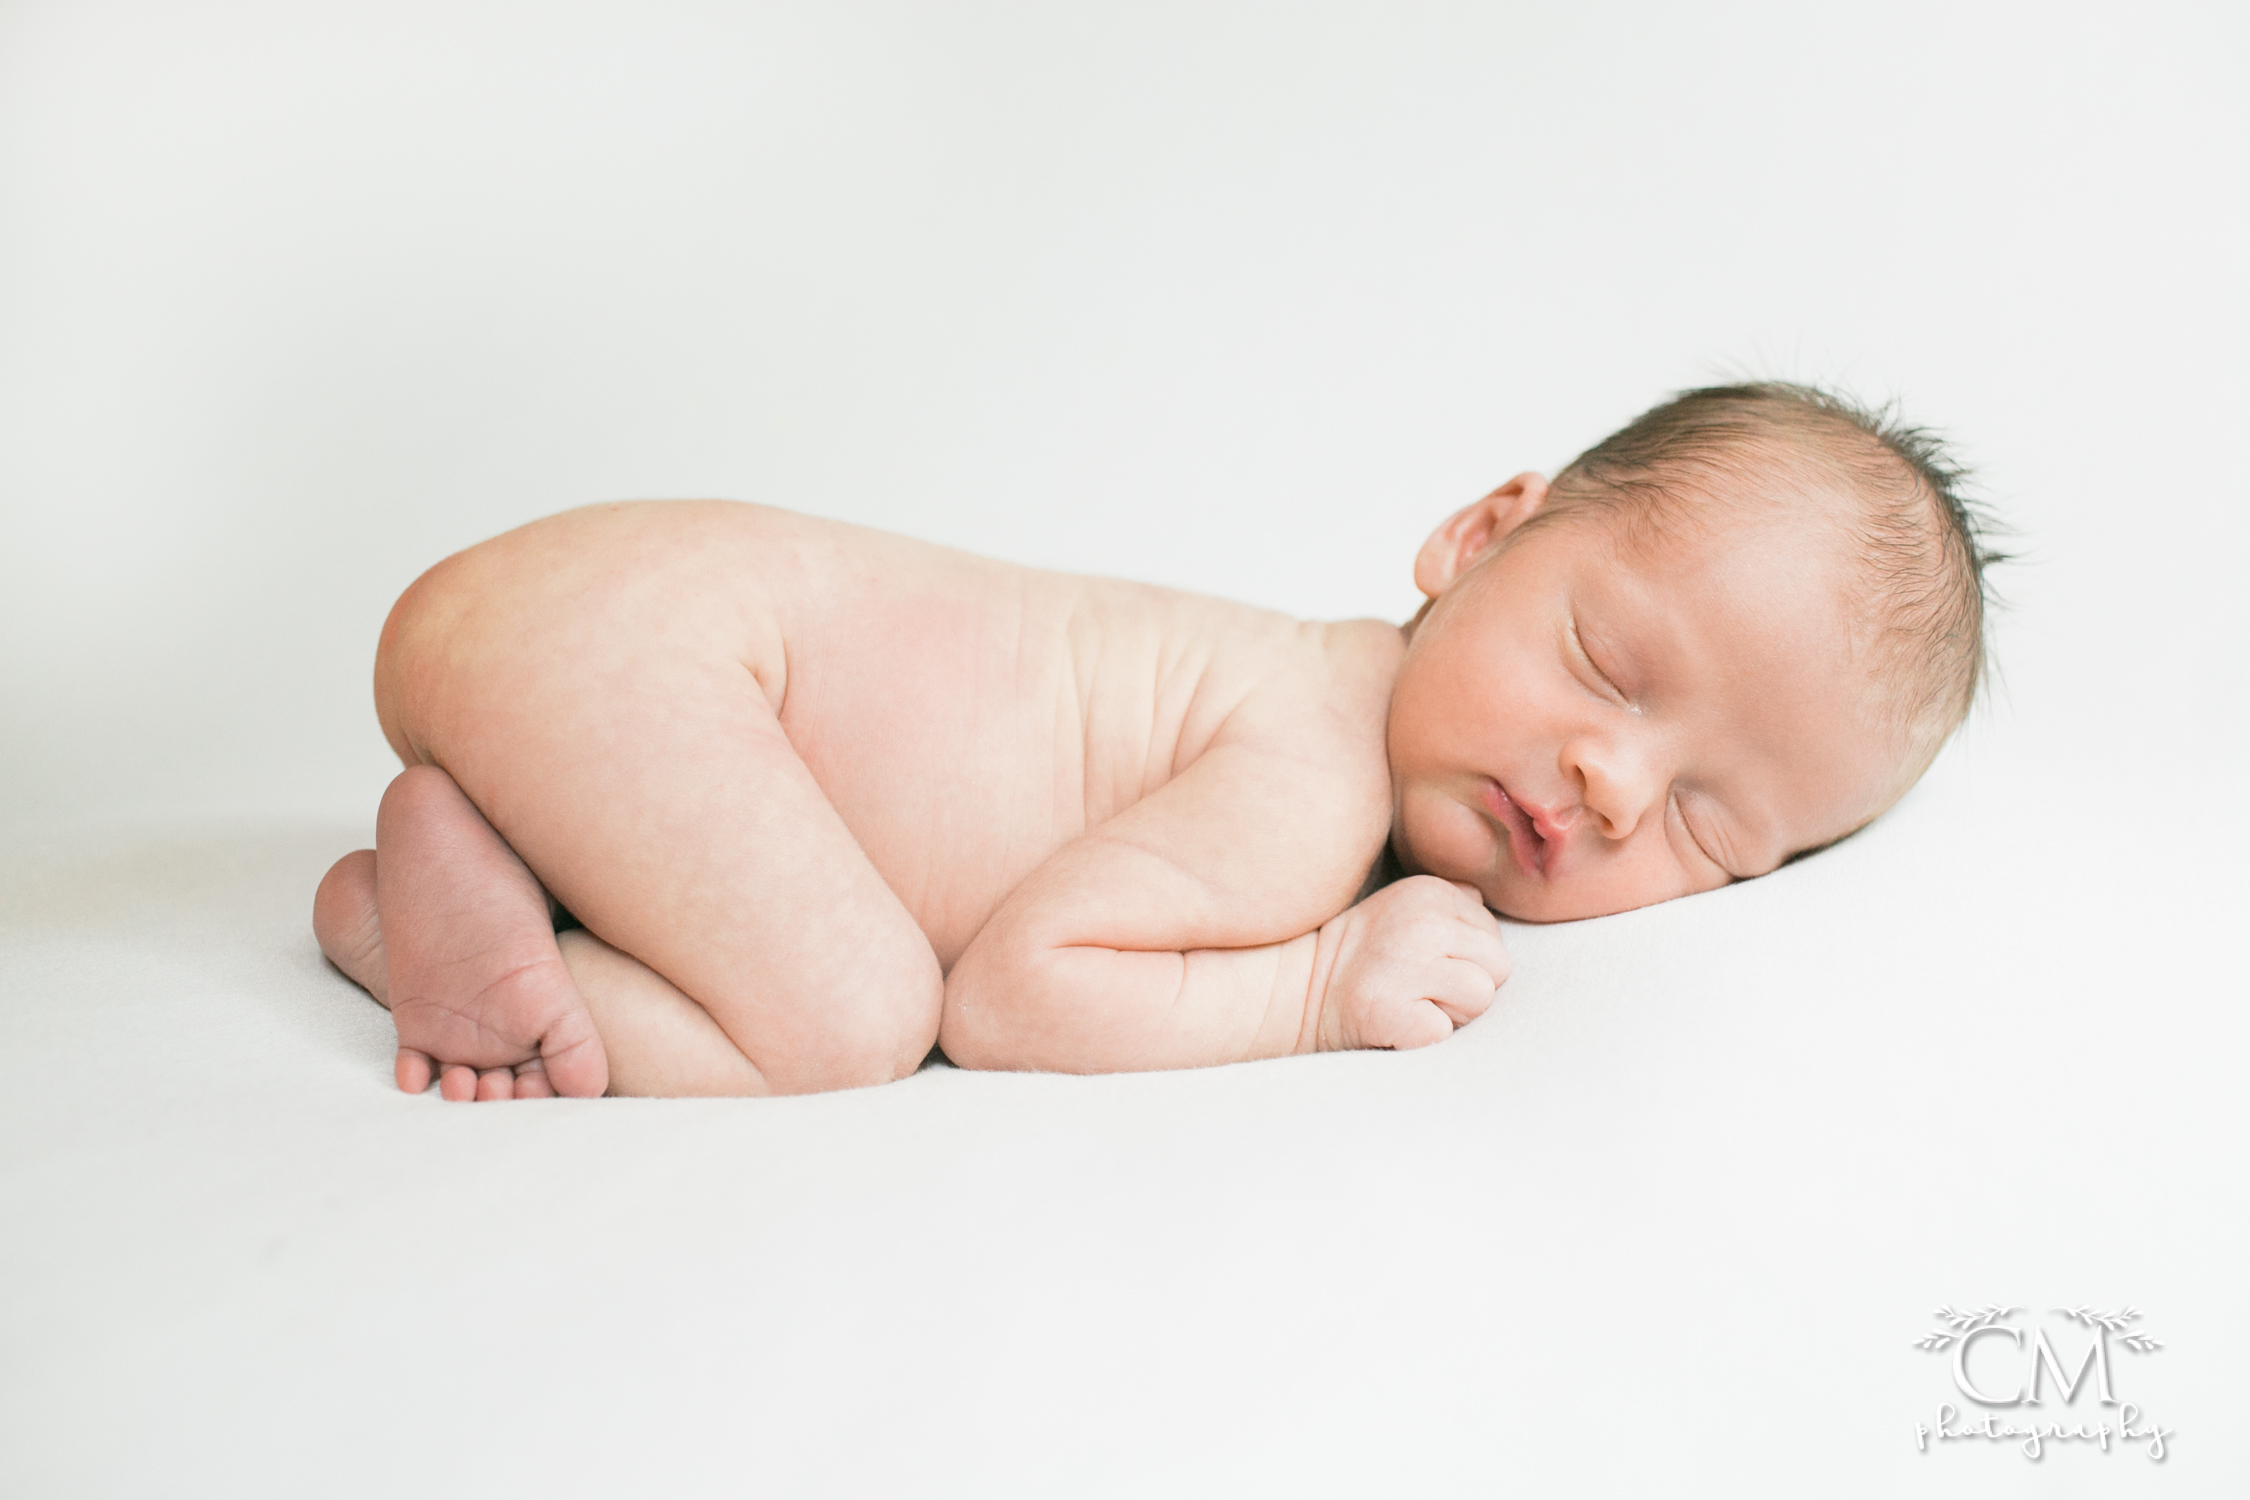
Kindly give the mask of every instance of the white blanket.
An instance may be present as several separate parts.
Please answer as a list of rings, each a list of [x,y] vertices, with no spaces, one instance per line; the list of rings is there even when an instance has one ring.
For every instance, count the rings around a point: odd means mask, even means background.
[[[9,1226],[0,1241],[0,1489],[12,1494],[402,1494],[427,1485],[547,1493],[1564,1494],[1768,1493],[1993,1495],[2072,1471],[2109,1493],[2222,1494],[2239,1475],[2245,1327],[2240,981],[2200,965],[2244,903],[2242,871],[2162,819],[2103,831],[2178,874],[2108,906],[2088,899],[2072,787],[1951,757],[1895,816],[1835,851],[1756,883],[1614,919],[1510,934],[1521,966],[1493,1013],[1438,1049],[1091,1079],[931,1070],[893,1087],[810,1099],[456,1106],[392,1091],[387,1017],[321,961],[306,929],[311,886],[352,829],[234,827],[10,852],[0,908],[0,1193]],[[1935,1307],[2137,1308],[2161,1351],[2112,1350],[2114,1392],[2175,1436],[2161,1466],[2140,1445],[2026,1458],[1996,1442],[1914,1443],[1954,1392],[1947,1355],[1916,1350]],[[2051,1415],[2117,1422],[2086,1393]]]

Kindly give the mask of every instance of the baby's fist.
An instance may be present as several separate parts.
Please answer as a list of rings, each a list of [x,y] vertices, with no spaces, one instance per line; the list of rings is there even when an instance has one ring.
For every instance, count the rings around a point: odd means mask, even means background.
[[[1496,920],[1473,887],[1428,876],[1411,876],[1387,886],[1336,918],[1322,934],[1322,942],[1337,944],[1326,971],[1318,1031],[1321,1049],[1379,1048],[1408,1049],[1441,1041],[1488,1008],[1511,969]]]

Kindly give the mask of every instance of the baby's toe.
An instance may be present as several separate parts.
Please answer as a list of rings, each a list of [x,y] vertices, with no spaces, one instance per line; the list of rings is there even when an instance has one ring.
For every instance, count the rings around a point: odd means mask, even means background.
[[[475,1097],[478,1085],[478,1075],[476,1069],[460,1064],[446,1064],[441,1072],[439,1084],[442,1097],[449,1101],[458,1102],[468,1101]]]
[[[418,1095],[426,1091],[431,1083],[433,1074],[432,1061],[425,1053],[409,1048],[401,1048],[397,1054],[395,1069],[396,1080],[401,1091]]]
[[[518,1099],[552,1098],[555,1092],[548,1079],[543,1066],[538,1060],[517,1066],[514,1081],[514,1097]]]
[[[554,1091],[567,1097],[600,1097],[608,1087],[608,1068],[605,1049],[582,1002],[551,1027],[541,1043],[543,1078]]]
[[[512,1067],[503,1067],[480,1070],[477,1076],[475,1096],[478,1101],[508,1100],[514,1097],[514,1086],[515,1076]]]

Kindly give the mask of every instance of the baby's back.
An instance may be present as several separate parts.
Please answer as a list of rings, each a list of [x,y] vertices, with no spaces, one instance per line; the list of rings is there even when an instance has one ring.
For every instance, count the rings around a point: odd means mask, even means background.
[[[750,662],[792,743],[876,868],[913,914],[948,968],[1006,894],[1059,847],[1154,792],[1195,761],[1229,717],[1256,695],[1264,713],[1303,713],[1308,743],[1329,747],[1334,797],[1304,815],[1365,824],[1371,803],[1388,800],[1381,733],[1398,632],[1376,621],[1324,626],[1240,604],[1143,585],[1024,568],[873,531],[757,507],[728,506],[722,521],[752,560],[744,581],[761,622]],[[1306,872],[1309,880],[1335,882],[1338,872]]]

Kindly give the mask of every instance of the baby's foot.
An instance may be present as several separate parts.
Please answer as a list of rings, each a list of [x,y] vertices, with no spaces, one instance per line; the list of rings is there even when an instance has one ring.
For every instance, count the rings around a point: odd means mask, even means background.
[[[378,816],[378,850],[370,871],[379,919],[371,950],[380,957],[381,992],[339,959],[339,964],[390,1007],[399,1032],[398,1083],[408,1093],[426,1089],[434,1067],[447,1099],[601,1095],[607,1085],[607,1055],[557,946],[544,890],[446,773],[427,766],[407,769],[387,789]],[[359,875],[352,855],[331,872],[340,908]],[[349,922],[338,920],[337,948],[352,950]],[[365,941],[353,958],[363,970],[371,966]]]
[[[376,901],[376,851],[362,848],[344,856],[324,876],[315,894],[314,931],[323,952],[333,965],[368,992],[380,1004],[388,1009],[388,974]]]
[[[388,970],[376,900],[376,852],[358,849],[337,862],[322,880],[315,897],[314,926],[321,948],[332,963],[382,1005],[389,1007]],[[471,1091],[498,1097],[528,1098],[553,1096],[541,1060],[536,1058],[513,1068],[508,1094],[502,1095],[498,1076],[487,1087],[480,1076]],[[427,1088],[429,1075],[426,1059],[409,1075],[403,1065],[400,1072],[401,1087],[417,1092]]]
[[[376,850],[353,850],[330,866],[313,898],[313,933],[327,959],[387,1011],[392,1002],[389,960],[382,949],[382,923],[376,914]],[[454,1079],[445,1097],[486,1097],[490,1100],[549,1100],[553,1095],[544,1061],[535,1057],[509,1068],[489,1068],[464,1079]],[[399,1048],[398,1087],[417,1094],[430,1085],[430,1058]]]

